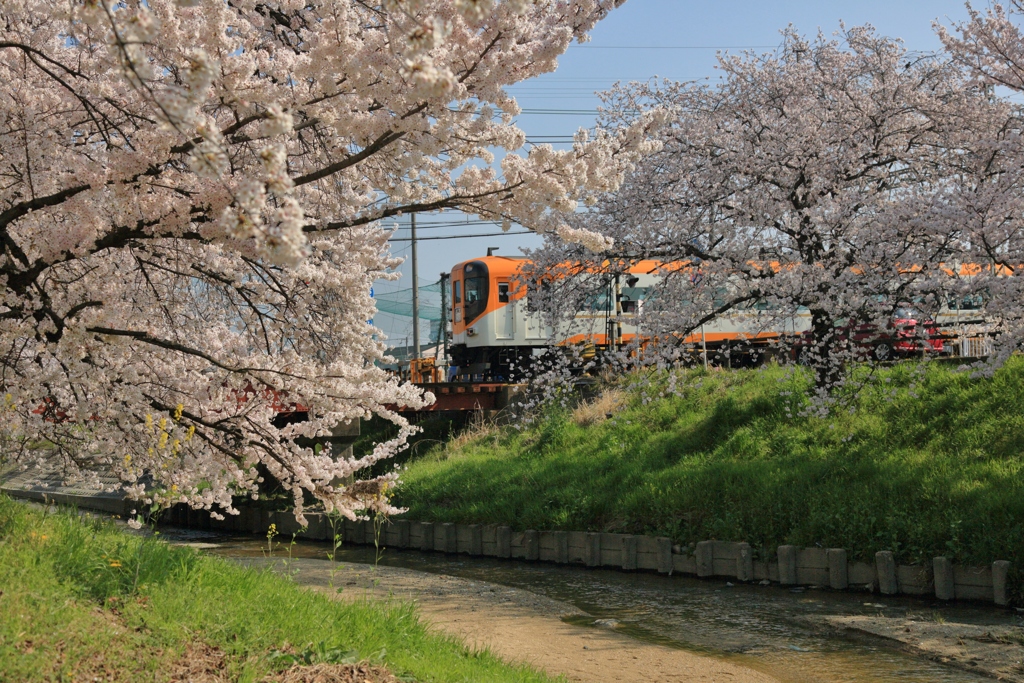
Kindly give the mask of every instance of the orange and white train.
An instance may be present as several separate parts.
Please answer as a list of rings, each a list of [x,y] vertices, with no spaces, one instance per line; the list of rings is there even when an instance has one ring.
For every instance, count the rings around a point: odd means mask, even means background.
[[[449,309],[452,334],[449,351],[451,362],[450,378],[465,381],[501,382],[518,380],[532,360],[554,346],[581,344],[600,352],[613,346],[625,345],[644,337],[637,320],[649,293],[660,279],[664,264],[656,261],[634,261],[604,293],[590,297],[584,306],[556,330],[545,324],[541,313],[530,309],[526,291],[516,280],[527,259],[489,255],[460,263],[451,269]],[[810,333],[810,313],[803,312],[784,319],[756,304],[735,309],[715,318],[688,336],[675,340],[708,357],[742,362],[751,349],[765,349],[771,341],[784,337],[799,338]],[[976,332],[982,322],[980,300],[942,310],[928,325],[931,338],[922,343],[911,334],[873,335],[870,351],[879,361],[912,351],[980,356],[986,342]],[[968,327],[975,330],[972,345],[951,342]],[[862,344],[860,332],[852,332]]]
[[[589,297],[583,308],[556,330],[545,323],[541,314],[529,308],[527,294],[516,279],[527,260],[523,258],[487,256],[454,265],[450,275],[450,318],[452,325],[450,353],[452,364],[451,377],[469,381],[510,381],[518,379],[533,359],[554,346],[582,344],[599,352],[613,346],[631,344],[642,332],[636,325],[649,291],[657,284],[663,264],[649,260],[635,262],[601,293]],[[702,330],[676,341],[697,346],[714,355],[730,344],[761,345],[779,337],[779,332],[769,329],[768,319],[774,317],[756,307],[734,310],[704,325]],[[809,321],[799,320],[789,334],[809,330]]]

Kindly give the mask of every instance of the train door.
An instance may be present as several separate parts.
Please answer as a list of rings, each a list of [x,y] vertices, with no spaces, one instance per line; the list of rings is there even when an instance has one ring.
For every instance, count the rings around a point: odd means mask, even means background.
[[[524,302],[524,316],[525,338],[528,340],[546,340],[548,337],[543,321],[541,311],[531,310],[529,306],[525,304],[526,298],[519,300]]]
[[[462,313],[462,280],[453,278],[452,280],[453,324],[456,325],[463,322]]]
[[[511,300],[511,285],[509,281],[503,281],[499,280],[497,283],[497,295],[499,307],[495,313],[495,335],[497,339],[509,340],[515,338],[515,324],[516,302]]]
[[[528,295],[520,299],[523,317],[525,339],[530,341],[547,340],[552,336],[553,331],[550,326],[544,324],[544,316],[542,312],[533,305],[529,303]],[[550,284],[542,281],[541,288],[546,291]]]

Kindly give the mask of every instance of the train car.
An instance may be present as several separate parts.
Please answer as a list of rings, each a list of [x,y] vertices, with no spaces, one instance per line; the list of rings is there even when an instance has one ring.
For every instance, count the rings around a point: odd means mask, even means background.
[[[551,331],[543,325],[538,315],[527,310],[525,293],[516,284],[516,278],[527,259],[498,256],[487,256],[454,265],[450,275],[450,317],[452,333],[450,352],[454,376],[460,379],[510,381],[516,377],[516,369],[526,364],[550,345]]]
[[[450,319],[452,326],[450,378],[466,381],[517,381],[531,365],[532,360],[554,346],[578,345],[592,349],[595,354],[645,338],[640,317],[647,298],[667,268],[685,268],[689,266],[648,260],[636,262],[617,276],[609,275],[607,288],[586,298],[581,309],[554,329],[545,323],[540,313],[530,308],[526,290],[516,281],[528,261],[524,258],[486,256],[457,264],[450,272]],[[897,307],[887,330],[860,325],[847,329],[849,339],[879,361],[916,353],[982,356],[991,351],[981,297],[975,296],[949,302],[931,319],[907,306]],[[810,314],[804,309],[785,317],[755,301],[728,311],[686,336],[673,341],[720,364],[744,364],[762,359],[771,352],[772,341],[788,338],[795,357],[806,344],[811,330]],[[949,273],[955,277],[971,277],[978,268],[969,264]]]
[[[487,256],[456,264],[450,272],[450,301],[452,378],[467,381],[513,381],[519,379],[535,358],[554,345],[581,345],[599,353],[611,347],[630,344],[643,335],[638,319],[650,290],[657,282],[665,265],[655,261],[638,261],[614,279],[610,277],[607,288],[588,297],[581,308],[569,319],[560,323],[557,330],[545,324],[542,315],[530,308],[527,293],[516,281],[528,261],[524,258]],[[764,346],[780,336],[772,314],[751,305],[719,317],[679,342],[715,354],[731,345]],[[809,330],[809,322],[801,319],[788,324],[790,334]]]

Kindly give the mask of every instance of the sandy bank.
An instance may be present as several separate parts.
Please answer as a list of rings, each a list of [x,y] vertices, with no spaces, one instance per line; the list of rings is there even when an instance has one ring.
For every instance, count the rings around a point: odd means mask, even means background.
[[[884,638],[905,651],[943,663],[1011,683],[1024,683],[1024,631],[1021,627],[999,624],[970,624],[931,619],[928,615],[909,614],[901,617],[869,616],[835,616],[823,618],[822,622],[832,628]]]
[[[647,681],[665,683],[704,681],[743,683],[767,683],[777,680],[770,676],[727,661],[667,647],[643,643],[616,632],[613,623],[597,628],[588,628],[563,622],[564,616],[585,616],[572,606],[526,591],[488,583],[383,566],[375,568],[362,564],[344,563],[332,578],[330,563],[320,560],[292,559],[287,569],[297,583],[347,599],[392,597],[417,603],[422,615],[436,626],[475,647],[486,647],[508,660],[528,663],[553,675],[563,674],[571,680],[592,683],[618,683],[622,681]],[[252,559],[252,564],[265,564],[268,560]]]

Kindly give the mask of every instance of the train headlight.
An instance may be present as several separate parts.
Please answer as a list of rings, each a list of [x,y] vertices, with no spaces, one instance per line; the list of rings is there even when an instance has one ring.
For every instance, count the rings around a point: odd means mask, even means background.
[[[468,327],[466,331],[467,335],[470,337],[476,336],[477,334],[475,327]]]

